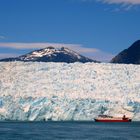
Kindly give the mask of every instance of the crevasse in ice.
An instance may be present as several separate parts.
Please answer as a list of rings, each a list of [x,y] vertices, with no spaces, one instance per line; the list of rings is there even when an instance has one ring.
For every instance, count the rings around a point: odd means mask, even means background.
[[[0,120],[27,120],[31,121],[48,120],[94,120],[94,118],[100,114],[103,114],[115,116],[121,116],[125,115],[130,117],[134,120],[140,120],[140,65],[132,65],[96,63],[85,63],[87,64],[77,63],[69,64],[63,63],[59,63],[25,62],[1,62],[0,65]]]

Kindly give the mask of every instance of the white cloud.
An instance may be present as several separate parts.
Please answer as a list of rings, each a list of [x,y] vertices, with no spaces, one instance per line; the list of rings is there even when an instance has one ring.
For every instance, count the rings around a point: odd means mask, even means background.
[[[117,4],[130,5],[140,5],[140,0],[80,0],[83,2],[101,2],[109,4]]]
[[[103,62],[109,62],[115,55],[105,52],[96,48],[87,48],[82,46],[72,47],[73,46],[69,47],[71,49],[83,55],[93,59],[96,60]]]
[[[19,54],[13,53],[0,53],[0,59],[12,57],[16,57],[20,55]]]
[[[45,48],[49,46],[53,46],[58,48],[59,47],[63,47],[61,46],[66,47],[70,47],[68,46],[76,47],[81,45],[77,44],[70,44],[56,43],[18,43],[14,42],[10,43],[12,42],[7,43],[3,42],[5,43],[1,42],[0,45],[0,47],[6,47],[16,49],[34,49]]]
[[[111,10],[113,12],[118,12],[123,10],[124,11],[128,11],[132,9],[137,10],[138,8],[139,5],[140,7],[140,0],[79,0],[82,2],[94,2],[92,3],[96,2],[100,2],[105,4],[109,4],[112,5],[110,4],[120,5],[118,7],[114,9],[110,9],[109,7],[109,9],[105,9],[105,11]]]
[[[116,55],[112,54],[99,50],[99,51],[95,53],[91,53],[85,54],[84,55],[89,57],[95,60],[97,60],[103,62],[108,62]]]
[[[18,43],[14,42],[16,43],[0,43],[0,48],[2,47],[6,47],[16,49],[36,49],[45,48],[51,46],[55,47],[56,48],[66,47],[72,49],[81,53],[87,53],[91,52],[94,53],[98,51],[97,49],[93,48],[88,48],[81,46],[83,45],[77,44],[72,44],[56,43]]]
[[[38,49],[45,48],[51,46],[58,48],[62,47],[66,47],[75,51],[83,55],[96,60],[101,61],[107,62],[108,61],[113,57],[113,55],[109,53],[104,52],[96,48],[88,48],[83,46],[79,44],[72,44],[56,43],[18,43],[14,42],[16,43],[0,43],[0,48],[6,47],[7,48],[11,48],[20,50],[21,49]],[[14,56],[14,57],[18,55],[19,54],[13,54],[14,55],[10,54],[0,54],[0,58],[8,57]]]
[[[140,0],[98,0],[96,1],[100,1],[111,4],[130,4],[135,5],[140,4]]]

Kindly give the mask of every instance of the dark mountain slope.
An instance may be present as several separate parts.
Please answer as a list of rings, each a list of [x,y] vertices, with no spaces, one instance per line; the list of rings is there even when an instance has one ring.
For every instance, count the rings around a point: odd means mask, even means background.
[[[111,63],[117,63],[132,64],[140,64],[140,40],[137,41],[133,44],[127,49],[126,49],[121,52],[111,60]]]

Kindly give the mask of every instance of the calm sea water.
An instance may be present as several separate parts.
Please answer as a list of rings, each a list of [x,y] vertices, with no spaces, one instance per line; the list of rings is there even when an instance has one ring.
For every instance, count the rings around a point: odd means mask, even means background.
[[[87,122],[1,122],[0,125],[0,140],[56,140],[54,139],[59,140],[59,139],[66,140],[140,140],[140,122],[120,123],[107,123]]]

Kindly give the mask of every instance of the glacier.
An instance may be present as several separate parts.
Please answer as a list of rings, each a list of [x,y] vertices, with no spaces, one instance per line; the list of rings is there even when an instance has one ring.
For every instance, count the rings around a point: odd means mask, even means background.
[[[6,120],[31,121],[46,121],[50,120],[55,121],[64,121],[68,120],[87,121],[92,121],[97,116],[101,114],[116,116],[121,116],[125,115],[132,118],[135,121],[140,121],[140,65],[113,64],[105,63],[73,63],[69,64],[65,63],[57,63],[49,62],[51,63],[35,62],[0,62],[0,120],[2,121]]]

